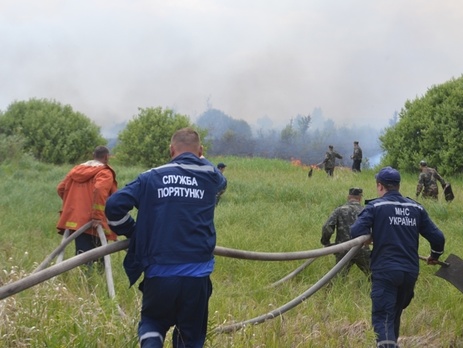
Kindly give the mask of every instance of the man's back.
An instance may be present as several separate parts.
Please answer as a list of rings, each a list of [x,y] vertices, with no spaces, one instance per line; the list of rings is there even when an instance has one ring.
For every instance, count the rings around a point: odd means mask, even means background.
[[[419,177],[419,182],[423,184],[425,188],[429,188],[433,186],[433,185],[437,186],[437,181],[438,181],[442,182],[443,180],[441,177],[434,168],[426,167],[427,168],[423,168],[423,170]]]
[[[215,228],[213,222],[216,196],[217,190],[223,186],[225,181],[223,175],[210,163],[190,153],[183,153],[167,164],[142,173],[133,181],[120,190],[108,200],[106,211],[109,220],[117,220],[121,219],[120,205],[125,210],[130,210],[133,205],[138,208],[136,225],[132,219],[127,220],[128,226],[121,225],[112,227],[117,233],[119,229],[125,230],[135,228],[135,233],[132,234],[132,244],[125,265],[131,283],[135,282],[145,268],[153,264],[180,264],[206,262],[212,259],[216,240]]]
[[[438,181],[440,182],[443,188],[444,188],[446,184],[445,180],[441,177],[435,169],[425,166],[421,166],[421,173],[420,173],[416,190],[416,197],[422,192],[422,196],[425,198],[432,198],[437,199],[439,190],[437,182]]]
[[[351,228],[351,234],[354,238],[359,236],[366,226],[372,226],[373,249],[371,255],[371,269],[377,271],[400,270],[417,274],[419,269],[418,246],[420,233],[434,246],[436,251],[442,249],[443,240],[442,233],[431,220],[422,206],[413,200],[404,197],[397,191],[390,191],[383,196],[368,203],[359,215],[357,220]]]
[[[336,158],[341,158],[343,157],[333,150],[330,150],[326,152],[324,163],[326,169],[327,168],[334,168],[335,166],[335,162]]]
[[[354,149],[352,159],[357,160],[362,160],[363,155],[362,154],[362,149],[358,146],[357,145]]]
[[[144,234],[144,243],[150,244],[152,256],[167,263],[205,262],[204,255],[210,258],[215,245],[215,230],[213,224],[216,190],[219,179],[219,175],[215,172],[213,166],[206,165],[199,159],[191,154],[182,154],[171,163],[151,170],[140,175],[135,185],[140,205],[137,220],[137,229]]]
[[[341,243],[347,241],[351,239],[350,234],[350,227],[356,220],[358,215],[363,209],[359,202],[353,202],[351,201],[335,209],[326,222],[322,228],[322,237],[321,242],[323,245],[327,245],[329,241],[331,235],[334,229],[336,229],[335,243]]]
[[[104,214],[104,210],[106,199],[117,190],[117,183],[115,179],[115,174],[112,168],[107,165],[95,160],[91,160],[74,167],[58,185],[57,190],[58,195],[62,198],[63,202],[60,218],[57,224],[57,228],[62,232],[66,229],[77,230],[91,220],[100,220],[103,228],[107,234],[107,238],[111,240],[116,240],[117,236],[110,231]],[[96,231],[92,233],[96,235]]]

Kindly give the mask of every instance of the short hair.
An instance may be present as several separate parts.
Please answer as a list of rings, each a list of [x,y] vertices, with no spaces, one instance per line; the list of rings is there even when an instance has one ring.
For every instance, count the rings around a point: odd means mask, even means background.
[[[333,145],[331,145],[327,146],[331,149],[333,149]]]
[[[183,148],[187,148],[192,149],[200,146],[200,136],[197,131],[190,127],[186,127],[176,131],[172,136],[171,141],[171,146]]]
[[[387,191],[399,191],[400,187],[400,183],[390,184],[386,184],[379,181],[376,182],[379,182],[386,190]]]
[[[105,146],[99,145],[101,146],[97,146],[94,150],[93,155],[95,159],[101,159],[105,156],[109,154],[109,149]]]
[[[357,145],[360,143],[358,141],[354,141],[354,144]]]

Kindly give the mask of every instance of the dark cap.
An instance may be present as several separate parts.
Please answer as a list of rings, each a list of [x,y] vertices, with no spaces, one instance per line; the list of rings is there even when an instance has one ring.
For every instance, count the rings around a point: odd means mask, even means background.
[[[223,168],[227,167],[226,166],[225,164],[221,162],[222,163],[218,163],[217,168],[220,168],[218,169]]]
[[[385,185],[390,184],[394,185],[395,184],[399,184],[401,179],[400,174],[397,170],[389,166],[383,168],[375,175],[376,181],[381,183]]]
[[[427,166],[427,162],[425,160],[421,160],[420,162],[420,166]]]
[[[327,146],[331,149],[333,149],[333,145],[331,145]]]
[[[363,190],[361,188],[353,187],[355,188],[350,188],[349,191],[349,195],[354,196],[361,196],[363,194]]]
[[[357,141],[352,142],[357,145],[360,143]]]

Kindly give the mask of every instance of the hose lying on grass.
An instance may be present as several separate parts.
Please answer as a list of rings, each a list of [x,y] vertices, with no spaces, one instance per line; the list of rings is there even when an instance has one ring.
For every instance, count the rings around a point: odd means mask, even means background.
[[[304,270],[306,268],[314,261],[316,260],[315,258],[311,258],[311,259],[306,260],[303,264],[298,267],[293,271],[284,277],[277,281],[269,285],[269,288],[272,288],[277,286],[293,278],[298,274]]]
[[[266,252],[256,252],[233,249],[217,246],[213,253],[218,256],[229,257],[241,259],[269,261],[285,261],[305,259],[314,259],[322,256],[347,250],[349,251],[340,262],[335,265],[327,274],[305,292],[285,305],[273,311],[258,317],[228,326],[215,328],[215,332],[229,332],[237,330],[249,324],[257,324],[280,315],[299,304],[318,290],[339,272],[369,238],[369,236],[361,236],[349,241],[320,249],[308,251],[268,253]],[[127,249],[131,240],[127,239],[101,246],[70,258],[64,261],[39,271],[37,271],[19,280],[0,287],[0,300],[4,299],[72,269],[86,263],[116,252]]]
[[[251,319],[225,326],[221,326],[214,329],[214,332],[219,333],[227,333],[236,331],[248,325],[254,324],[255,325],[274,318],[283,314],[298,305],[311,296],[320,289],[334,277],[355,255],[362,245],[357,245],[350,249],[348,253],[326,274],[321,279],[302,294],[280,307],[268,313]]]

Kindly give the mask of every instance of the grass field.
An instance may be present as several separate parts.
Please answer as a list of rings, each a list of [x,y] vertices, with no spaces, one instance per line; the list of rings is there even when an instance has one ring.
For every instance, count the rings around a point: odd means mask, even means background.
[[[257,325],[251,325],[231,333],[216,333],[215,329],[267,313],[299,296],[329,271],[334,264],[334,256],[329,255],[318,259],[294,278],[276,287],[268,287],[301,265],[303,261],[250,261],[216,256],[216,269],[212,276],[214,290],[210,303],[210,325],[206,347],[280,348],[331,347],[374,347],[374,335],[370,323],[369,282],[355,266],[345,281],[335,278],[332,283],[283,315]],[[323,171],[315,170],[313,176],[308,179],[306,167],[279,160],[252,158],[221,157],[213,159],[214,163],[225,162],[228,188],[216,210],[216,226],[219,246],[253,251],[282,252],[312,250],[320,248],[321,227],[334,208],[345,202],[349,186],[363,187],[365,198],[374,198],[376,193],[373,169],[356,174],[345,168],[337,168],[333,178],[328,178]],[[141,296],[135,286],[130,289],[122,267],[124,251],[111,256],[117,298],[109,299],[104,275],[97,273],[88,275],[79,267],[17,294],[0,301],[0,347],[138,347],[136,334]],[[26,158],[18,162],[0,165],[0,286],[28,276],[61,242],[55,228],[61,201],[55,191],[56,186],[70,168],[46,165]],[[463,312],[461,304],[463,294],[449,283],[433,274],[438,269],[423,262],[414,300],[403,313],[400,347],[463,347]],[[452,182],[456,198],[449,205],[441,198],[439,202],[421,201],[433,219],[446,235],[447,243],[443,260],[452,253],[463,257],[462,197],[459,190],[463,185],[462,177],[446,178]],[[114,163],[120,188],[146,168],[129,168]],[[402,174],[402,194],[414,197],[418,173]],[[429,244],[422,238],[419,252],[426,257],[429,253]],[[66,252],[66,259],[73,255],[72,245]]]

